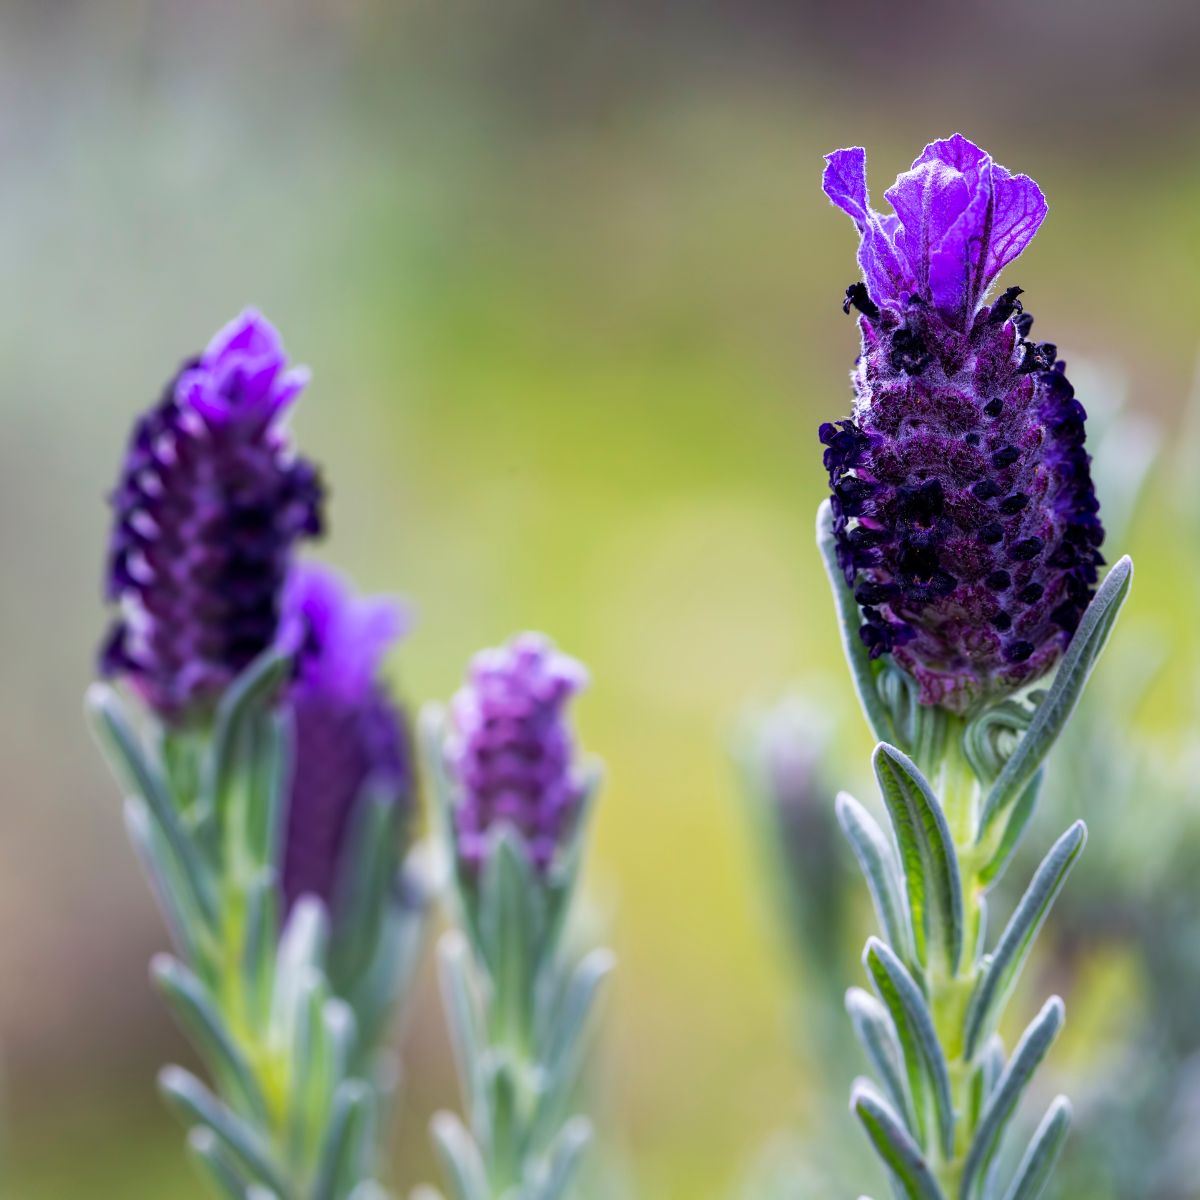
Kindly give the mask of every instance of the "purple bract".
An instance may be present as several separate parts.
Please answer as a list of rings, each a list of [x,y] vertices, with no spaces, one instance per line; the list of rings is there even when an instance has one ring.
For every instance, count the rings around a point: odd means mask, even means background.
[[[106,597],[122,605],[100,656],[103,674],[125,678],[161,717],[176,723],[208,710],[232,679],[276,638],[281,591],[296,540],[321,532],[321,488],[314,466],[294,456],[281,419],[307,380],[306,371],[288,369],[278,333],[258,314],[249,310],[218,333],[202,356],[183,365],[156,405],[136,422],[113,498],[114,520],[106,572]]]
[[[547,639],[529,632],[513,639],[507,646],[480,652],[472,663],[467,684],[454,698],[452,709],[454,727],[446,748],[447,765],[460,790],[454,816],[459,859],[468,870],[478,870],[487,856],[490,831],[506,822],[523,836],[535,869],[545,872],[575,825],[587,789],[574,763],[575,743],[564,712],[568,701],[586,684],[586,672],[576,661],[556,651]]]
[[[851,419],[821,425],[839,561],[864,615],[861,635],[873,657],[887,653],[920,684],[920,701],[963,714],[1029,683],[1051,667],[1067,645],[1095,588],[1103,533],[1084,443],[1086,416],[1052,344],[1029,341],[1033,322],[1012,286],[989,306],[982,299],[999,271],[1028,245],[1046,213],[1045,200],[1031,178],[1012,175],[962,136],[931,144],[887,193],[896,215],[877,214],[869,206],[862,149],[841,150],[827,156],[826,194],[854,219],[860,233],[859,261],[866,281],[848,288],[844,308],[857,307],[863,348],[853,378],[856,399]]]
[[[355,596],[341,576],[315,563],[293,566],[284,595],[282,633],[286,643],[298,646],[295,676],[287,696],[295,724],[295,749],[284,846],[283,893],[288,910],[302,894],[311,894],[332,905],[338,893],[347,836],[368,782],[406,808],[412,804],[412,766],[407,724],[380,677],[381,663],[389,648],[406,631],[407,615],[393,599]]]

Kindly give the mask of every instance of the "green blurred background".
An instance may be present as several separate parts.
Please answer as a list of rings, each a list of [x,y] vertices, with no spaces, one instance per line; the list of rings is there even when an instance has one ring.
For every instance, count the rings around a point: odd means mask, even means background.
[[[247,302],[261,306],[316,377],[294,421],[306,453],[323,462],[332,490],[330,538],[321,553],[370,588],[410,596],[420,624],[392,662],[398,685],[413,704],[450,693],[473,650],[525,627],[543,628],[592,667],[594,684],[579,713],[584,739],[608,764],[589,879],[599,919],[608,924],[621,966],[596,1057],[607,1149],[639,1196],[688,1199],[729,1196],[764,1137],[844,1098],[813,1096],[794,1038],[794,978],[767,906],[728,748],[743,706],[818,677],[815,700],[839,716],[839,754],[855,763],[868,746],[843,673],[810,527],[824,485],[814,426],[847,410],[856,335],[839,302],[854,274],[852,228],[819,194],[820,154],[845,143],[868,146],[877,196],[929,139],[959,129],[1041,183],[1052,205],[1040,239],[1006,278],[1025,287],[1039,335],[1130,379],[1132,403],[1171,438],[1180,425],[1200,328],[1195,279],[1200,260],[1200,9],[1188,2],[883,3],[485,0],[9,1],[0,6],[0,529],[4,550],[0,692],[0,1037],[10,1194],[24,1200],[89,1196],[185,1200],[203,1193],[153,1092],[157,1065],[187,1052],[146,983],[145,960],[165,940],[121,828],[117,796],[84,729],[79,707],[104,619],[98,588],[110,488],[130,421],[182,359]],[[1190,688],[1199,546],[1168,512],[1185,480],[1161,475],[1130,541],[1140,558],[1136,602],[1124,625],[1171,638],[1172,658],[1145,719],[1169,726]],[[404,1032],[409,1084],[398,1126],[395,1183],[406,1187],[433,1175],[425,1129],[431,1110],[457,1101],[429,971]]]

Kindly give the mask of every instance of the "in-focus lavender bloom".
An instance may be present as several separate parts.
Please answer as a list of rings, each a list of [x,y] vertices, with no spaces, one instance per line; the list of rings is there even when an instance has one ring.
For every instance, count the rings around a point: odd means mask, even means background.
[[[844,308],[857,307],[863,347],[853,378],[856,397],[852,418],[821,426],[840,564],[863,612],[861,635],[873,657],[887,652],[920,683],[920,701],[963,713],[1040,677],[1062,654],[1095,588],[1103,534],[1084,444],[1086,414],[1068,381],[1054,345],[1029,340],[1033,322],[1012,286],[988,306],[984,296],[1001,269],[1027,247],[1047,213],[1044,197],[1032,178],[1011,174],[961,135],[930,144],[886,194],[895,214],[879,214],[869,206],[863,149],[844,149],[828,155],[823,190],[855,222],[860,234],[859,261],[865,280],[848,288]]]
[[[311,563],[293,565],[284,594],[282,637],[298,645],[296,673],[288,695],[295,726],[294,759],[284,848],[283,891],[288,910],[301,895],[312,894],[330,905],[336,897],[347,836],[368,781],[406,807],[411,805],[413,773],[407,722],[380,677],[381,663],[389,648],[406,631],[407,616],[400,603],[388,598],[354,596],[347,582],[330,569]]]
[[[125,678],[160,716],[176,723],[208,708],[231,680],[276,638],[280,597],[296,541],[320,533],[322,491],[314,466],[295,456],[281,419],[309,378],[303,369],[289,369],[278,333],[261,315],[249,309],[218,333],[201,356],[184,364],[155,406],[136,422],[112,501],[114,520],[106,572],[106,595],[122,608],[101,652],[102,673]]]
[[[575,741],[565,713],[567,703],[586,683],[586,672],[578,662],[557,651],[545,637],[526,632],[503,647],[482,651],[473,661],[466,686],[455,696],[452,707],[454,729],[447,746],[447,766],[461,790],[454,816],[458,855],[469,871],[479,868],[486,857],[490,831],[502,822],[509,823],[524,836],[535,869],[545,872],[575,825],[587,788],[575,765]]]

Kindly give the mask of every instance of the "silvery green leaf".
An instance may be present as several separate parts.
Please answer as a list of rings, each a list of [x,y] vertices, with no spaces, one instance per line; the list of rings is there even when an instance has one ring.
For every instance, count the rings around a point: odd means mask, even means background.
[[[327,981],[320,971],[306,964],[300,970],[295,986],[296,1002],[291,1023],[291,1048],[288,1058],[291,1068],[287,1139],[289,1161],[305,1161],[307,1153],[314,1149],[329,1118],[328,1105],[335,1085],[334,1054],[323,1018],[324,1008],[330,994]]]
[[[972,1197],[976,1182],[985,1178],[1009,1122],[1032,1076],[1061,1029],[1064,1018],[1064,1009],[1061,999],[1055,996],[1050,999],[1024,1033],[985,1107],[968,1152],[963,1177],[961,1197]]]
[[[913,928],[917,958],[924,964],[927,960],[927,935],[933,942],[951,974],[957,971],[964,941],[962,887],[956,854],[943,811],[926,780],[912,761],[897,748],[881,743],[873,753],[873,766],[899,845]]]
[[[589,952],[575,968],[554,1012],[539,1065],[544,1077],[544,1092],[533,1134],[534,1143],[546,1140],[563,1117],[563,1111],[575,1086],[588,1043],[587,1025],[601,988],[615,966],[615,957],[609,949],[598,948]]]
[[[563,1200],[567,1195],[592,1136],[591,1123],[584,1118],[576,1117],[566,1122],[548,1152],[544,1165],[532,1190],[531,1200]]]
[[[864,714],[876,740],[883,742],[895,742],[899,737],[875,684],[879,667],[869,658],[869,652],[859,636],[861,617],[858,606],[838,564],[830,504],[827,499],[818,508],[816,528],[817,543],[827,572],[833,595],[843,649]]]
[[[574,825],[564,845],[558,852],[545,880],[545,929],[542,940],[549,953],[559,943],[571,905],[581,866],[595,800],[601,781],[601,769],[598,763],[589,761],[584,769],[584,789],[576,815]]]
[[[285,801],[290,785],[289,777],[293,755],[293,725],[288,712],[267,712],[253,726],[253,742],[250,758],[244,766],[251,781],[248,791],[251,799],[246,813],[244,847],[256,865],[266,866],[277,862],[282,839]]]
[[[944,1153],[948,1156],[953,1153],[954,1113],[947,1063],[936,1034],[931,1013],[919,986],[892,950],[876,938],[870,938],[862,960],[879,995],[890,1014],[904,1053],[909,1081],[909,1089],[917,1119],[921,1120],[923,1088],[919,1080],[927,1081],[931,1090],[937,1115],[939,1140]]]
[[[276,959],[275,983],[272,1001],[272,1025],[280,1029],[290,1030],[294,1028],[302,998],[301,989],[313,970],[322,971],[328,939],[328,919],[323,904],[313,896],[302,896],[292,909],[280,939]]]
[[[997,1035],[993,1035],[984,1047],[972,1076],[969,1111],[967,1115],[969,1128],[975,1128],[978,1124],[986,1104],[1002,1074],[1005,1064],[1003,1043]]]
[[[984,842],[996,824],[1017,801],[1066,724],[1106,643],[1129,590],[1133,573],[1133,562],[1126,556],[1112,568],[1098,589],[1073,636],[1048,692],[1037,708],[1028,728],[988,794],[983,807],[977,841]]]
[[[586,1026],[600,988],[615,966],[615,956],[607,948],[597,948],[589,952],[576,966],[554,1015],[542,1063],[547,1070],[560,1078],[568,1079],[573,1077],[585,1040]]]
[[[232,1157],[225,1152],[220,1141],[210,1128],[203,1126],[196,1126],[189,1131],[187,1138],[188,1151],[227,1200],[247,1200],[249,1182]]]
[[[454,1200],[492,1200],[487,1174],[479,1150],[470,1134],[454,1114],[444,1111],[435,1114],[431,1122],[431,1132],[444,1170],[450,1182]]]
[[[313,1200],[345,1200],[360,1181],[370,1173],[375,1143],[375,1103],[371,1089],[362,1080],[350,1079],[339,1084],[335,1092],[313,1193]]]
[[[850,988],[846,995],[846,1008],[856,1035],[891,1103],[903,1115],[906,1128],[916,1136],[918,1126],[905,1076],[904,1059],[895,1026],[886,1008],[877,998],[858,988]]]
[[[515,1178],[522,1173],[525,1149],[521,1116],[521,1089],[517,1074],[517,1065],[508,1051],[494,1049],[485,1054],[481,1069],[489,1095],[488,1109],[490,1120],[486,1145],[490,1167],[503,1178]]]
[[[511,825],[502,824],[491,832],[479,895],[479,927],[494,990],[491,1007],[495,1035],[524,1041],[531,1008],[531,991],[538,966],[542,900],[534,881],[527,847],[519,831]]]
[[[195,975],[182,964],[164,953],[152,959],[151,972],[153,980],[169,1002],[178,1019],[210,1069],[236,1104],[253,1119],[265,1124],[267,1117],[266,1103],[259,1085],[243,1055],[231,1036],[224,1021]]]
[[[159,1073],[159,1085],[164,1097],[188,1125],[198,1124],[210,1129],[223,1149],[233,1160],[240,1172],[270,1188],[282,1197],[290,1194],[272,1159],[271,1154],[260,1133],[219,1100],[194,1076],[180,1067],[168,1066]]]
[[[878,824],[865,808],[845,792],[839,794],[836,803],[837,818],[850,844],[868,885],[881,931],[901,956],[913,964],[916,960],[913,939],[907,909],[903,903],[899,873],[893,849]]]
[[[466,940],[460,931],[452,929],[443,934],[438,944],[438,969],[445,1005],[451,1045],[464,1097],[473,1097],[482,1091],[476,1076],[486,1037],[480,1000],[470,973],[469,953]]]
[[[400,834],[400,808],[393,788],[378,779],[367,782],[356,802],[342,860],[350,868],[342,872],[342,883],[334,904],[339,934],[331,948],[331,972],[335,978],[351,979],[366,969],[379,942],[380,930],[395,882]]]
[[[207,956],[205,947],[200,940],[205,928],[203,918],[196,907],[194,890],[178,869],[178,860],[163,842],[162,835],[156,829],[145,803],[138,797],[130,796],[125,799],[124,813],[127,832],[162,913],[175,948],[188,961],[201,964]]]
[[[1066,1097],[1060,1095],[1054,1100],[1040,1124],[1019,1165],[1004,1200],[1040,1200],[1063,1145],[1071,1122],[1071,1106]]]
[[[1087,830],[1083,821],[1077,821],[1059,838],[1043,860],[1004,931],[972,997],[965,1028],[965,1046],[968,1059],[973,1058],[980,1041],[991,1033],[1014,987],[1048,913],[1086,842]]]
[[[244,670],[222,696],[215,715],[210,751],[202,774],[199,801],[201,813],[220,813],[226,789],[237,770],[242,741],[247,731],[247,725],[268,709],[271,701],[285,683],[292,668],[292,659],[275,646],[265,651]]]
[[[246,1005],[255,1028],[264,1028],[269,1019],[278,937],[278,888],[273,868],[263,868],[248,881],[245,888],[244,936],[241,957],[241,974],[246,993]]]
[[[103,684],[94,684],[87,692],[87,710],[94,730],[120,786],[126,795],[139,797],[145,804],[171,855],[174,876],[186,884],[189,905],[209,923],[215,922],[216,903],[208,864],[202,860],[197,847],[188,836],[175,801],[159,768],[144,752],[115,692]]]
[[[851,1108],[862,1124],[874,1147],[886,1166],[901,1195],[906,1200],[946,1200],[931,1171],[925,1155],[904,1127],[903,1123],[884,1098],[868,1082],[859,1080],[855,1085],[851,1099]]]
[[[349,1075],[358,1032],[353,1011],[349,1005],[339,997],[331,996],[322,1007],[321,1018],[325,1032],[325,1039],[330,1049],[333,1080],[342,1080]]]
[[[1040,767],[1027,784],[1013,807],[1005,824],[1003,834],[995,852],[978,873],[979,884],[986,886],[996,881],[1001,875],[1019,846],[1035,810],[1044,776],[1044,769]]]

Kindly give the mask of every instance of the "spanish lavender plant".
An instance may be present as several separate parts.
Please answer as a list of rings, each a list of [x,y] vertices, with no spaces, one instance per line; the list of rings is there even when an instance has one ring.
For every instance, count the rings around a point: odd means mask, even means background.
[[[1026,248],[1045,216],[1046,202],[1032,179],[1006,171],[965,137],[931,143],[887,193],[894,215],[870,208],[861,148],[828,155],[824,191],[858,226],[863,280],[848,288],[844,308],[858,308],[863,350],[853,376],[856,398],[851,418],[820,427],[832,496],[818,516],[818,540],[829,570],[849,664],[867,718],[880,743],[872,759],[893,837],[847,794],[838,798],[838,816],[868,882],[883,936],[868,941],[863,960],[875,994],[852,988],[846,1007],[880,1084],[856,1083],[851,1104],[901,1194],[914,1200],[1031,1200],[1042,1193],[1069,1123],[1069,1104],[1060,1096],[1051,1106],[1010,1179],[999,1179],[998,1152],[1031,1076],[1063,1025],[1063,1003],[1052,997],[1007,1057],[995,1030],[1042,923],[1086,839],[1079,820],[1050,849],[1000,937],[987,952],[986,894],[1007,864],[1034,810],[1044,760],[1071,714],[1128,591],[1132,568],[1123,558],[1096,591],[1102,534],[1084,441],[1085,415],[1052,344],[1029,341],[1032,323],[1013,286],[988,305],[985,295],[1000,271]],[[1048,688],[1034,686],[1057,666]]]
[[[375,1181],[378,1115],[392,1076],[379,1055],[380,1024],[402,987],[421,916],[397,880],[403,829],[413,793],[404,721],[378,679],[381,656],[400,631],[400,614],[390,602],[357,600],[330,573],[293,563],[295,543],[320,530],[320,489],[314,468],[294,456],[282,419],[307,376],[289,369],[277,333],[258,313],[245,312],[179,372],[156,407],[137,423],[113,501],[115,514],[107,589],[122,611],[102,654],[102,668],[143,702],[132,712],[110,685],[96,684],[89,694],[90,716],[126,795],[126,825],[167,921],[176,953],[155,958],[152,975],[211,1072],[212,1089],[178,1066],[161,1072],[161,1090],[190,1127],[189,1147],[225,1196],[261,1200],[364,1200],[382,1194]]]
[[[435,779],[452,879],[455,928],[444,935],[438,950],[441,981],[467,1114],[467,1125],[448,1112],[434,1117],[433,1133],[455,1200],[551,1200],[569,1195],[591,1130],[586,1118],[568,1115],[584,1049],[586,1026],[600,986],[614,964],[610,951],[595,948],[576,962],[566,946],[565,926],[578,878],[597,770],[579,766],[565,707],[586,681],[582,667],[533,633],[475,657],[467,684],[453,700],[449,717],[430,708],[423,719],[429,769]]]

